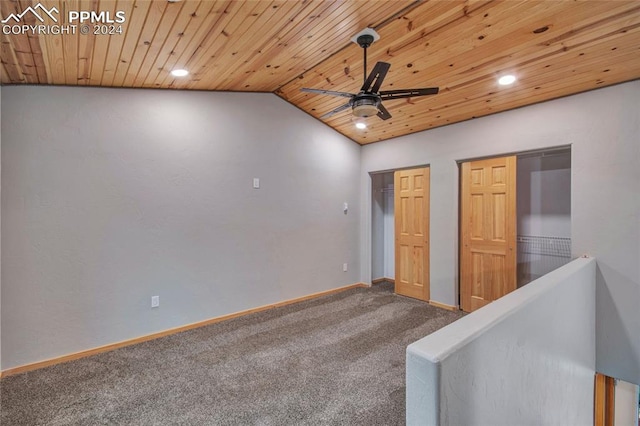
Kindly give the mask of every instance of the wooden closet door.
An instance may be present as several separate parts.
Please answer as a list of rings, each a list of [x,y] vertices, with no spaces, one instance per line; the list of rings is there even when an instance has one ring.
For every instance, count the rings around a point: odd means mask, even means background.
[[[516,244],[516,156],[510,156],[463,163],[461,175],[461,210],[460,214],[461,238],[460,289],[462,311],[471,312],[516,289],[516,275],[517,271]]]
[[[395,237],[395,290],[397,294],[428,301],[430,296],[429,289],[429,186],[430,180],[429,167],[416,169],[396,171],[394,175]]]

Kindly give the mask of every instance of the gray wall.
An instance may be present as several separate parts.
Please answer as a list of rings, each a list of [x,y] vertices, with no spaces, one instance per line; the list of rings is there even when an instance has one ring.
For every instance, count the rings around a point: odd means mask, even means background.
[[[359,282],[359,146],[272,94],[252,94],[58,87],[3,87],[2,92],[2,369],[6,369],[140,336],[225,314]],[[150,296],[160,295],[160,308],[150,309]],[[252,178],[261,178],[261,189],[252,189]],[[349,202],[349,213],[343,214],[343,202]],[[341,271],[344,262],[349,264],[348,272]]]
[[[362,188],[361,257],[361,280],[370,281],[371,181],[368,173],[430,163],[431,169],[431,299],[451,305],[458,305],[457,267],[458,215],[458,168],[455,161],[565,145],[572,146],[571,205],[571,230],[573,255],[589,254],[597,258],[598,268],[597,293],[597,369],[603,373],[635,383],[640,382],[640,261],[640,109],[640,80],[527,107],[366,146],[362,150],[361,184]]]
[[[595,293],[596,267],[594,259],[579,258],[564,266],[412,344],[407,349],[407,425],[532,425],[593,425],[593,388],[595,369]]]
[[[551,153],[547,156],[526,156],[517,160],[517,225],[518,235],[546,236],[559,237],[571,237],[571,161],[570,152],[564,152],[556,154]]]
[[[517,163],[517,236],[563,237],[571,238],[571,154],[568,149],[555,152],[536,153],[518,156]],[[567,263],[571,259],[553,252],[554,247],[563,254],[571,248],[567,241],[556,241],[557,245],[550,245],[548,254],[541,254],[543,240],[521,243],[518,237],[518,276],[517,285],[521,286]]]
[[[372,279],[387,278],[394,278],[395,272],[394,205],[394,195],[393,191],[394,179],[394,175],[391,171],[390,173],[377,173],[372,175],[372,271]]]
[[[588,253],[598,258],[597,305],[597,370],[633,383],[640,383],[640,309],[640,202],[638,183],[640,179],[640,80],[363,147],[359,147],[273,95],[47,87],[3,87],[2,92],[2,287],[1,312],[3,369],[341,285],[371,280],[371,172],[420,165],[431,165],[431,296],[435,301],[457,305],[457,160],[572,144],[572,230],[574,255]],[[161,307],[151,311],[148,301],[151,295],[160,294]],[[251,178],[262,178],[262,190],[251,190]],[[344,200],[351,204],[348,216],[341,213]],[[349,272],[340,270],[343,262],[349,262]]]
[[[390,189],[394,189],[394,173],[385,173],[384,176],[385,187],[387,191],[384,194],[384,276],[387,278],[391,278],[395,279],[395,206],[394,191],[389,191]]]
[[[372,182],[372,256],[371,265],[372,263],[372,279],[377,279],[385,277],[384,273],[385,271],[385,194],[381,191],[384,186],[384,174],[380,173],[371,176]]]

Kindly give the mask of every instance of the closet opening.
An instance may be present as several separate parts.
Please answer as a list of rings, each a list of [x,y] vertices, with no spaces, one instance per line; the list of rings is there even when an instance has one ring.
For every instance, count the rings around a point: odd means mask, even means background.
[[[460,306],[463,311],[472,312],[571,261],[571,147],[564,146],[495,157],[482,158],[460,162],[460,199],[459,246]]]
[[[395,252],[394,246],[395,242],[394,231],[394,171],[371,173],[372,185],[372,275],[372,284],[376,284],[384,282],[395,283]]]
[[[522,286],[571,261],[571,151],[570,146],[553,149],[517,154],[516,190],[517,196],[517,288]]]
[[[430,225],[430,167],[422,166],[372,174],[372,284],[382,282],[393,283],[394,293],[426,302],[430,302]]]

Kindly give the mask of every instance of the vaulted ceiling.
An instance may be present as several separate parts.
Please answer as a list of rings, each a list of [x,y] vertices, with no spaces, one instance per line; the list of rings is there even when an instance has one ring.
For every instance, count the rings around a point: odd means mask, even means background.
[[[439,86],[439,95],[385,101],[392,119],[367,118],[367,129],[356,129],[349,109],[322,121],[362,145],[626,81],[640,78],[640,1],[507,0],[431,0],[357,1],[232,0],[134,1],[116,0],[2,0],[0,13],[4,22],[0,47],[2,84],[35,84],[263,92],[272,92],[317,118],[344,103],[346,99],[301,92],[302,87],[357,93],[363,83],[363,50],[349,39],[365,27],[374,28],[382,37],[368,49],[369,70],[378,60],[392,64],[382,90]],[[91,25],[88,34],[82,34],[78,22],[75,34],[38,34],[31,31],[15,34],[16,18],[30,6],[35,8],[39,3],[46,9],[57,8],[59,24],[66,25],[69,11],[109,12],[112,19],[117,11],[125,12],[120,34],[93,34],[118,28]],[[512,86],[498,86],[496,78],[507,73],[518,77]],[[41,24],[32,12],[21,16],[19,24]],[[169,72],[179,67],[190,71],[187,77],[175,78]]]

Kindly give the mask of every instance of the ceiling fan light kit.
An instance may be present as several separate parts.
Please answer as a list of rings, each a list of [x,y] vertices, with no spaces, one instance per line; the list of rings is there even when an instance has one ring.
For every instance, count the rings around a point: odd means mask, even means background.
[[[379,90],[391,64],[384,62],[377,62],[367,77],[367,48],[381,37],[371,28],[366,28],[350,39],[363,49],[364,79],[363,85],[357,94],[319,89],[304,88],[300,91],[312,93],[349,98],[348,102],[322,115],[321,119],[327,118],[351,107],[354,117],[366,118],[376,115],[383,120],[387,120],[392,117],[388,110],[383,106],[382,101],[396,99],[430,95],[438,94],[439,87],[416,89],[404,89],[385,91]]]
[[[379,108],[381,104],[379,97],[372,96],[367,96],[366,94],[359,97],[353,101],[352,110],[354,116],[359,117],[367,118],[378,114]]]

